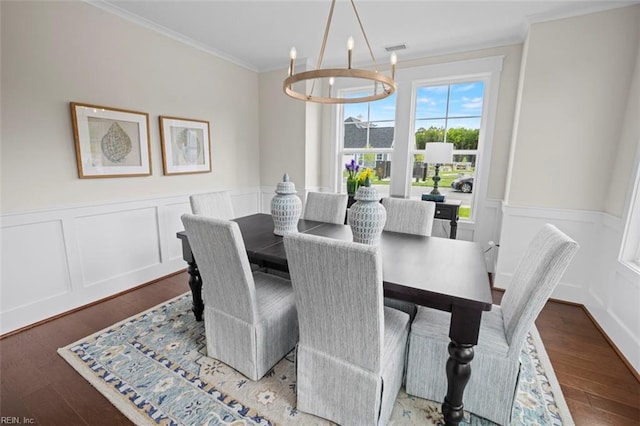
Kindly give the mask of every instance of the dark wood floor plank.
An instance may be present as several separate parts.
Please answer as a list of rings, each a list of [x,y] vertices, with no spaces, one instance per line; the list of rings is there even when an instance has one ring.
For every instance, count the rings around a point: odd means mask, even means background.
[[[597,382],[598,378],[590,375],[584,376],[577,376],[568,371],[568,366],[564,364],[554,365],[554,370],[558,379],[561,384],[584,390],[587,394],[598,395],[612,399],[624,404],[632,407],[636,406],[640,403],[637,390],[633,390],[634,386],[620,386],[609,383]]]
[[[75,425],[77,426],[88,425],[76,412],[70,404],[63,398],[59,394],[56,386],[49,386],[22,398],[29,410],[28,417],[34,419],[35,423],[40,425],[55,426],[62,426]]]
[[[635,424],[640,425],[640,407],[634,407],[614,401],[610,399],[595,395],[587,394],[591,407],[610,413],[614,413],[620,416],[628,418],[629,420],[633,420]]]
[[[127,425],[132,423],[57,354],[57,349],[188,291],[188,275],[183,272],[129,292],[0,340],[0,413],[4,416],[35,418],[39,425]],[[577,426],[639,425],[640,384],[581,307],[550,301],[542,311],[536,323],[573,418]],[[494,303],[499,303],[503,295],[502,291],[493,291]]]
[[[567,400],[567,404],[571,413],[576,426],[636,426],[638,423],[631,421],[627,418],[616,413],[607,412],[594,407],[571,400]]]

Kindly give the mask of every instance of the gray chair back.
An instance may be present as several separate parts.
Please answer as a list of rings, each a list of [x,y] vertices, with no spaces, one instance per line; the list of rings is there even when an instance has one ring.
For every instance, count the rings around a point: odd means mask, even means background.
[[[182,219],[188,239],[202,276],[207,276],[207,282],[202,289],[205,306],[209,306],[250,323],[254,323],[257,313],[255,284],[243,240],[237,223],[225,220],[198,215],[184,214]]]
[[[190,196],[190,202],[192,213],[196,215],[201,215],[219,219],[230,220],[235,218],[233,207],[229,191],[220,191],[216,192],[212,192],[199,194],[194,194]]]
[[[313,192],[309,192],[306,197],[306,202],[303,215],[303,219],[344,225],[348,199],[348,194]]]
[[[384,340],[384,327],[382,274],[381,259],[378,247],[337,240],[307,234],[291,233],[283,237],[296,300],[301,344],[372,372],[379,372]]]
[[[432,232],[436,203],[429,201],[384,197],[382,203],[387,212],[387,217],[384,230],[388,231],[411,234],[426,236],[430,236]]]
[[[514,273],[508,288],[505,292],[500,306],[502,310],[506,337],[510,346],[509,351],[519,353],[527,333],[547,301],[579,247],[577,243],[554,226],[550,224],[545,224],[532,240],[522,257]]]

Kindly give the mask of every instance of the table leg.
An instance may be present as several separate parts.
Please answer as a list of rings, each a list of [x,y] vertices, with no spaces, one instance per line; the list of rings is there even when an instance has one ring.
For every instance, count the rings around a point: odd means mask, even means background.
[[[451,313],[451,321],[449,335],[451,341],[448,346],[449,358],[446,364],[446,371],[448,383],[447,393],[442,406],[442,410],[446,426],[456,426],[460,423],[464,416],[463,394],[471,374],[471,362],[474,356],[473,346],[477,344],[482,311],[453,305]]]
[[[457,218],[455,219],[450,221],[450,239],[456,239],[457,237],[457,228],[458,224],[457,222]]]
[[[189,275],[189,280],[188,282],[191,289],[192,295],[192,310],[194,314],[197,321],[202,321],[203,317],[204,305],[202,297],[202,280],[196,263],[193,261],[188,263],[187,271]]]
[[[457,425],[462,421],[464,416],[463,403],[463,393],[470,377],[471,371],[470,363],[474,356],[473,345],[467,344],[461,344],[451,340],[448,347],[448,351],[450,356],[446,364],[446,371],[448,382],[448,387],[447,394],[442,405],[442,410],[445,421],[445,425]]]

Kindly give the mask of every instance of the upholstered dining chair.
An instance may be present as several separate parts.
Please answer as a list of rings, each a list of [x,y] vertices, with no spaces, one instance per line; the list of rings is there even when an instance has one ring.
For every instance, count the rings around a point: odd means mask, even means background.
[[[235,218],[235,215],[229,191],[217,191],[215,192],[211,192],[198,194],[194,194],[189,197],[192,213],[196,215],[201,215],[226,220],[230,220]],[[261,265],[252,263],[250,268],[254,271],[259,270],[267,271]],[[284,276],[286,274],[279,274]]]
[[[531,241],[515,271],[510,284],[503,296],[501,305],[492,307],[491,311],[483,313],[478,341],[471,364],[472,374],[464,392],[463,402],[465,410],[502,425],[510,424],[512,409],[516,396],[520,375],[520,365],[519,356],[529,330],[578,249],[578,244],[552,225],[546,224]],[[449,330],[450,313],[419,307],[411,328],[406,375],[406,390],[408,394],[431,400],[442,401],[447,391],[447,380],[443,367],[448,360]]]
[[[410,317],[403,312],[383,307],[382,298],[383,293],[381,257],[378,247],[304,234],[290,233],[283,237],[296,300],[300,330],[300,338],[297,348],[297,409],[345,425],[381,425],[387,423],[402,382]]]
[[[381,201],[387,212],[387,219],[384,228],[385,231],[389,231],[426,236],[430,236],[432,232],[434,218],[436,205],[435,202],[412,199],[408,199],[384,197]]]
[[[402,233],[426,236],[430,236],[432,232],[434,218],[436,205],[435,202],[412,199],[408,199],[384,197],[381,201],[387,212],[387,218],[383,230]],[[413,321],[416,311],[416,305],[406,301],[385,297],[384,302],[385,306],[401,310],[409,314]]]
[[[182,219],[188,239],[197,260],[203,284],[202,292],[205,306],[204,315],[207,355],[229,365],[252,380],[259,380],[282,358],[295,347],[298,340],[298,325],[294,294],[289,280],[259,271],[251,271],[238,223],[199,215],[183,214]]]
[[[196,215],[202,215],[219,219],[230,220],[235,218],[233,207],[229,191],[219,191],[215,192],[212,192],[190,195],[190,202],[192,213]]]
[[[323,192],[309,192],[306,197],[306,201],[303,215],[303,219],[344,225],[348,199],[348,195],[346,194]]]

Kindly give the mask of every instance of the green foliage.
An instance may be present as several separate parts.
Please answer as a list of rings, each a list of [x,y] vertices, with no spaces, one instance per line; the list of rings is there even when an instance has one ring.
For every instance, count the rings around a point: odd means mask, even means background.
[[[432,126],[427,129],[421,128],[417,130],[415,136],[417,149],[424,149],[427,142],[444,141],[444,128],[437,128]]]
[[[463,128],[449,128],[447,131],[446,141],[454,144],[454,149],[458,150],[467,149],[477,149],[479,134],[479,129],[473,129]],[[427,129],[423,128],[418,129],[415,134],[416,146],[417,149],[424,149],[427,142],[433,142],[444,141],[444,128],[439,128],[431,126]]]

